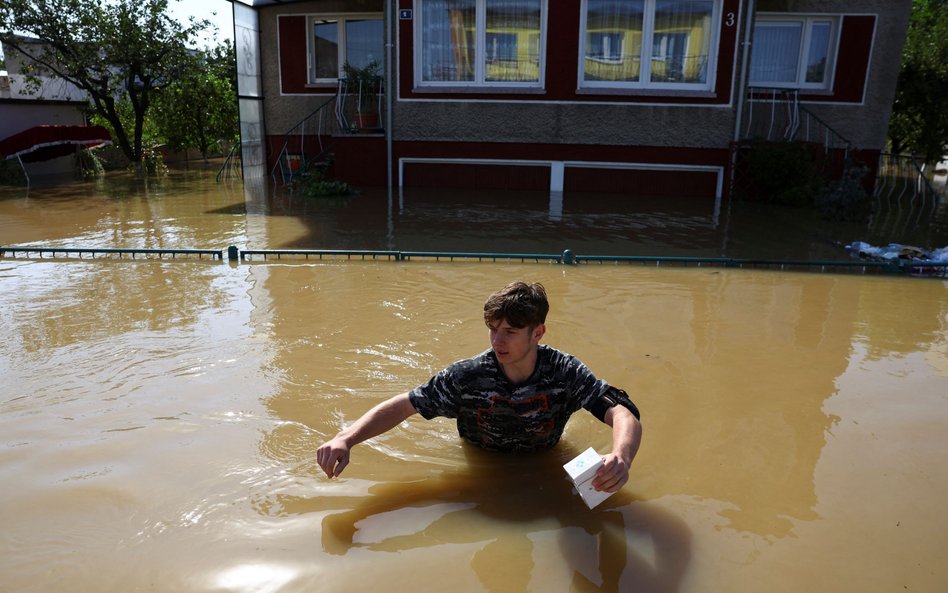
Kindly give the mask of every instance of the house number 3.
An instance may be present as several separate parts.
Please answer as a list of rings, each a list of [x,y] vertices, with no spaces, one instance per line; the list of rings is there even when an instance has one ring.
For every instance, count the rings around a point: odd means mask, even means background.
[[[733,12],[728,12],[725,19],[725,23],[727,27],[733,27],[735,23],[735,13]]]

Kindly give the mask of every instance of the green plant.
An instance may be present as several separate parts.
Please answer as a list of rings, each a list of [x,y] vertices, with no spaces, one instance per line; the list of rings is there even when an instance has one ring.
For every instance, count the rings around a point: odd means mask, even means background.
[[[347,183],[342,181],[326,179],[323,173],[310,169],[297,178],[290,184],[290,188],[293,193],[305,197],[313,198],[347,196],[355,193],[355,190]]]
[[[140,171],[143,176],[153,177],[162,176],[168,173],[168,168],[164,161],[161,151],[156,147],[145,147],[142,152],[142,158],[140,164]],[[131,162],[129,167],[135,170],[136,164]]]
[[[93,149],[84,149],[77,152],[75,156],[75,166],[78,176],[84,179],[99,177],[105,174],[104,167],[101,160]]]
[[[379,97],[381,92],[383,78],[381,74],[381,66],[379,61],[373,60],[361,68],[347,61],[343,66],[344,79],[348,88],[355,98],[355,110],[357,114],[364,113],[377,113],[379,106]]]

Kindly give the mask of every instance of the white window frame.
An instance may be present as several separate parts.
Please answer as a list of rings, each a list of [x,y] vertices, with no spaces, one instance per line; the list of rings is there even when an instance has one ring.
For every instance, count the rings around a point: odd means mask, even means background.
[[[475,0],[475,75],[473,81],[426,81],[422,80],[423,66],[423,51],[421,45],[423,38],[423,0],[415,0],[413,25],[414,47],[414,85],[419,88],[503,89],[543,89],[545,85],[546,43],[547,36],[548,0],[540,0],[539,69],[538,81],[486,81],[487,45],[486,16],[486,0]]]
[[[838,57],[840,31],[842,19],[839,14],[760,13],[757,14],[754,24],[755,28],[763,23],[797,23],[802,24],[802,37],[796,67],[796,80],[791,82],[755,81],[749,80],[750,87],[779,88],[822,91],[828,91],[833,88]],[[814,23],[830,23],[830,36],[827,51],[827,64],[823,82],[817,83],[806,82],[806,64],[808,57]]]
[[[585,71],[588,7],[588,0],[582,0],[581,7],[579,34],[578,79],[578,88],[583,89],[641,90],[650,89],[694,91],[712,91],[715,87],[718,55],[720,43],[723,0],[712,0],[711,41],[709,48],[706,83],[667,82],[650,82],[653,51],[656,0],[644,0],[644,6],[641,57],[639,76],[639,81],[585,81]],[[629,41],[623,39],[623,46]]]
[[[378,20],[382,22],[384,35],[384,15],[380,13],[329,13],[325,14],[313,14],[307,15],[307,80],[309,85],[323,85],[330,83],[335,84],[343,75],[343,67],[346,61],[346,21],[354,20],[358,21],[371,20]],[[314,27],[317,21],[335,21],[337,27],[338,59],[338,71],[336,77],[328,78],[317,78],[315,71],[315,42]],[[380,40],[384,51],[384,39]],[[383,56],[379,56],[380,64]]]

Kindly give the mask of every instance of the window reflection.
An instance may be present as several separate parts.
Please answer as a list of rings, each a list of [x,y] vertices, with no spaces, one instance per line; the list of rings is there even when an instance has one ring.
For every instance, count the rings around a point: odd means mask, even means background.
[[[355,67],[362,68],[373,62],[380,62],[382,57],[383,24],[381,20],[373,19],[369,20],[346,20],[346,61]]]
[[[583,80],[595,86],[608,86],[664,84],[672,83],[707,86],[709,82],[708,68],[711,58],[715,33],[713,25],[717,3],[713,0],[587,0],[585,7],[585,57],[583,65]],[[651,57],[644,64],[642,60],[643,55]]]
[[[543,0],[427,0],[422,4],[419,32],[421,60],[420,82],[441,83],[445,82],[482,83],[538,83],[540,78],[541,30]]]
[[[314,25],[314,57],[315,79],[328,79],[337,77],[339,71],[338,52],[338,26],[337,21],[316,21]]]

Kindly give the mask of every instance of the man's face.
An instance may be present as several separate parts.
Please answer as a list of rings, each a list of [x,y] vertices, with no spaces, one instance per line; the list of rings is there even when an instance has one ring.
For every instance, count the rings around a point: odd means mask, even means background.
[[[499,362],[506,365],[511,364],[516,365],[528,359],[533,353],[545,329],[542,324],[532,329],[528,327],[517,328],[513,327],[505,320],[488,322],[491,346]]]

